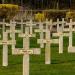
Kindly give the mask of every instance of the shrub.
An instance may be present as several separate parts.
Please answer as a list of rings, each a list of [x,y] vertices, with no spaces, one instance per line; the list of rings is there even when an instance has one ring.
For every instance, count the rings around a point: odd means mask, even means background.
[[[3,19],[1,18],[9,19],[13,18],[17,13],[19,9],[19,6],[18,5],[10,4],[0,4],[0,18]]]
[[[68,19],[72,19],[75,20],[75,12],[71,11],[69,11],[66,13],[66,17],[67,21]]]
[[[57,19],[58,17],[61,21],[62,18],[65,18],[66,12],[62,12],[56,11],[57,12],[53,11],[55,12],[48,12],[47,15],[48,20],[49,19],[53,19],[55,22]]]
[[[35,13],[35,20],[40,21],[44,21],[45,19],[45,14],[43,13],[39,13],[39,11],[36,15]]]

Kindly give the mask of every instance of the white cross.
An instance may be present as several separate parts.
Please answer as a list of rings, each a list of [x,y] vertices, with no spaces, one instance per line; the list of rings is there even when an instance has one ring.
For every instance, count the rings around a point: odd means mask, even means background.
[[[75,21],[74,23],[71,18],[69,23],[66,24],[69,25],[69,43],[68,52],[70,52],[75,53],[75,47],[72,46],[72,33],[73,31],[72,26],[75,25]]]
[[[45,32],[46,39],[45,37],[46,41],[45,54],[45,64],[51,64],[51,50],[50,46],[51,48],[51,43],[59,43],[59,40],[57,39],[51,39],[51,35],[49,34],[51,34],[52,24],[52,20],[50,20],[50,26],[49,24],[50,28],[48,28],[48,23],[46,26],[46,34]]]
[[[53,40],[52,40],[50,36],[52,35],[50,35],[52,26],[52,21],[51,19],[49,23],[47,19],[46,21],[46,29],[44,29],[40,27],[40,30],[36,30],[36,32],[43,32],[41,33],[45,32],[45,38],[38,39],[38,44],[39,42],[41,46],[41,44],[45,45],[43,44],[46,43],[45,50],[45,64],[50,64],[51,62],[51,48],[50,50],[51,43],[58,43],[58,40],[57,39]]]
[[[10,35],[12,39],[13,42],[16,42],[15,37],[15,33],[21,33],[21,30],[17,30],[15,29],[16,23],[14,20],[11,20],[9,25],[8,23],[7,26],[10,26],[10,30],[6,30],[7,33],[10,33]],[[14,53],[15,45],[15,43],[13,43],[12,46],[12,55]]]
[[[7,66],[8,64],[8,46],[6,45],[9,45],[15,42],[11,41],[13,40],[8,40],[8,36],[7,32],[4,31],[6,31],[5,26],[7,26],[8,23],[5,22],[5,20],[4,18],[2,24],[0,21],[0,23],[2,26],[2,28],[3,40],[0,40],[0,45],[3,45],[3,59],[2,64],[3,66]]]
[[[63,32],[68,32],[66,33],[62,33],[62,36],[69,36],[69,43],[68,52],[73,52],[71,53],[75,52],[74,48],[75,50],[75,47],[72,46],[72,32],[75,31],[75,29],[71,26],[75,25],[75,21],[74,23],[71,18],[69,23],[66,22],[66,26],[69,26],[69,28],[63,28],[63,30],[61,29]],[[57,35],[61,37],[60,35],[61,33],[59,35],[59,32],[54,34],[53,32],[53,36],[57,36]],[[61,46],[58,47],[60,47],[59,52],[60,53],[64,52],[63,51]],[[61,40],[59,45],[63,44],[62,43]],[[64,22],[63,21],[63,23],[64,23]],[[64,25],[63,24],[63,26],[64,26]]]
[[[53,36],[59,36],[59,53],[63,53],[63,32],[64,24],[65,22],[63,17],[62,21],[58,21],[60,20],[58,18],[56,23],[57,25],[57,33],[53,33]],[[61,23],[61,27],[60,25]],[[64,35],[65,35],[65,34],[64,33]]]
[[[39,32],[40,34],[40,48],[43,48],[44,46],[44,42],[43,44],[42,39],[44,39],[44,32],[46,32],[45,28],[44,30],[43,28],[43,24],[40,20],[39,25],[39,29],[36,29],[35,32]]]
[[[2,64],[3,66],[7,66],[8,64],[8,49],[7,45],[4,44],[7,39],[7,34],[5,32],[5,20],[4,18],[2,24],[0,21],[0,23],[2,26],[2,28],[3,40],[0,41],[1,45],[3,45],[3,57]]]
[[[8,64],[8,45],[14,44],[16,43],[12,40],[8,40],[8,33],[7,32],[3,32],[3,40],[0,40],[0,45],[3,45],[3,61],[2,65],[5,66],[9,65]]]
[[[33,26],[37,25],[31,20],[33,19],[31,19],[28,21],[24,22],[22,18],[21,21],[22,22],[17,22],[17,24],[21,24],[21,30],[23,33],[23,25],[29,26],[30,30],[30,34],[33,34]]]
[[[14,55],[15,53],[15,55],[18,54],[23,54],[23,75],[29,75],[29,54],[40,54],[40,49],[38,48],[33,48],[29,49],[29,37],[31,37],[33,36],[29,34],[29,27],[26,27],[25,30],[25,35],[24,33],[22,34],[18,34],[20,35],[18,36],[23,38],[23,48],[21,49],[15,49]]]
[[[33,34],[33,26],[37,25],[34,23],[33,22],[31,18],[30,21],[25,25],[29,26],[30,30],[30,34]]]

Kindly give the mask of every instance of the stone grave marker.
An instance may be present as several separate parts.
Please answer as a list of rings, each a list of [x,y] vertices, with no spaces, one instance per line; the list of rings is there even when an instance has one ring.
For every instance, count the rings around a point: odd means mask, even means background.
[[[23,75],[29,75],[29,54],[38,54],[36,55],[40,54],[40,48],[29,48],[29,37],[32,37],[34,35],[29,34],[29,27],[26,27],[25,30],[25,35],[24,33],[22,34],[18,34],[20,35],[18,36],[23,38],[23,48],[21,49],[22,48],[18,49],[20,48],[15,48],[15,52],[14,53],[15,55],[19,54],[23,54]]]

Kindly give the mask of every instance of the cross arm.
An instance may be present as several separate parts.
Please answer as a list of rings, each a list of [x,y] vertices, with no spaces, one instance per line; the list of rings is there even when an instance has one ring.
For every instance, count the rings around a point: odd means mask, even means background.
[[[3,45],[1,44],[6,45],[16,44],[16,40],[14,41],[10,40],[8,41],[0,40],[0,45]]]

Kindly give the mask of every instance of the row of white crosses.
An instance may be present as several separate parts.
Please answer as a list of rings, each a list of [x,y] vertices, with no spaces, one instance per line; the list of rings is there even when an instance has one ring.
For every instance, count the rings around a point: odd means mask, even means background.
[[[0,22],[0,25],[2,25],[3,26],[2,29],[4,30],[2,32],[3,33],[3,40],[0,41],[0,45],[3,45],[3,66],[7,66],[8,65],[8,45],[12,45],[12,54],[14,54],[15,51],[16,40],[15,40],[15,33],[23,33],[23,26],[22,23],[21,23],[21,30],[17,30],[15,28],[16,27],[16,22],[13,20],[10,21],[10,23],[6,23],[5,20],[3,19],[3,22]],[[8,40],[8,33],[10,33],[10,36],[11,36],[12,40]],[[6,28],[5,28],[5,26],[9,26],[10,27],[10,30],[7,30],[5,31]],[[30,31],[30,34],[32,34],[32,30],[30,25],[30,29],[31,31]],[[22,19],[21,22],[22,22]],[[31,20],[30,23],[31,23]],[[31,24],[30,24],[31,25]],[[6,38],[5,38],[6,37]]]
[[[31,25],[31,20],[28,24],[27,22],[27,26],[25,26],[25,33],[23,33],[23,29],[22,28],[23,28],[23,24],[21,23],[22,24],[21,28],[21,30],[15,30],[16,22],[13,20],[11,20],[9,24],[7,22],[7,25],[4,21],[3,23],[4,25],[3,26],[3,30],[5,30],[5,25],[10,27],[10,30],[3,31],[3,40],[0,41],[0,44],[3,45],[3,66],[7,66],[8,64],[8,45],[12,45],[12,54],[17,55],[18,54],[20,54],[18,55],[23,54],[23,75],[29,75],[29,54],[38,54],[36,55],[40,54],[40,48],[33,48],[29,49],[29,43],[30,45],[29,38],[31,37],[35,37],[34,33],[33,35],[32,32],[33,30],[31,28],[33,27],[29,26],[31,27],[28,26]],[[18,33],[19,35],[19,37],[23,38],[23,48],[15,48],[16,41],[15,38],[15,33]],[[10,33],[10,35],[12,39],[13,40],[8,40],[8,33]],[[29,30],[30,29],[30,32]]]
[[[15,37],[15,33],[21,33],[21,30],[15,30],[16,22],[15,22],[11,20],[10,23],[6,23],[5,25],[10,27],[10,29],[3,32],[3,40],[0,40],[3,42],[0,42],[2,44],[4,44],[2,45],[7,47],[3,47],[3,66],[8,66],[8,45],[11,45],[12,47],[12,55],[13,53],[14,55],[16,42]],[[10,33],[11,40],[8,40],[8,33]],[[4,25],[3,30],[5,27]],[[6,51],[7,51],[7,52],[6,53]]]
[[[62,21],[59,21],[59,19],[57,19],[57,33],[53,33],[53,36],[59,36],[59,41],[60,39],[59,44],[60,44],[59,49],[59,53],[63,53],[63,36],[68,36],[69,37],[69,41],[68,52],[71,53],[75,53],[75,47],[72,46],[72,40],[73,40],[72,36],[72,32],[75,32],[75,28],[72,27],[75,26],[75,22],[71,21],[73,20],[71,18],[69,22],[66,22],[63,18]],[[70,28],[65,28],[64,26],[68,26]],[[59,25],[59,24],[61,24],[60,28]]]
[[[50,23],[47,19],[46,22],[46,29],[47,30],[43,29],[43,24],[45,23],[41,22],[40,21],[39,27],[40,28],[34,31],[36,32],[40,32],[40,39],[38,39],[38,43],[40,43],[40,47],[43,48],[44,47],[44,43],[46,43],[45,50],[45,64],[50,64],[51,62],[51,51],[50,47],[51,43],[58,43],[59,45],[59,53],[63,53],[63,38],[64,36],[68,36],[69,38],[69,43],[68,52],[70,52],[74,53],[75,51],[75,47],[72,46],[72,32],[75,31],[75,28],[74,30],[73,26],[75,23],[75,22],[71,21],[73,20],[71,18],[69,23],[65,22],[64,17],[61,22],[60,20],[59,22],[59,19],[57,19],[57,22],[52,22],[52,20],[50,20]],[[51,29],[53,25],[57,25],[57,33],[53,33],[54,36],[59,36],[59,39],[51,39],[51,34],[50,36],[51,32]],[[63,27],[66,26],[67,25],[70,27],[67,29]],[[45,34],[45,39],[43,36],[44,32]],[[69,33],[64,33],[64,32],[68,32]],[[49,29],[49,27],[50,27],[50,28]]]
[[[33,26],[36,26],[37,25],[37,22],[35,22],[35,23],[31,20],[27,22],[23,22],[23,20],[22,18],[20,22],[17,22],[13,20],[10,21],[10,23],[7,23],[4,21],[1,23],[0,24],[3,25],[3,40],[0,40],[0,45],[3,45],[3,66],[7,66],[8,64],[8,45],[11,45],[12,47],[12,54],[16,55],[18,54],[20,54],[18,55],[23,54],[23,75],[29,75],[29,54],[40,54],[40,49],[41,48],[44,48],[44,44],[46,44],[45,49],[45,64],[50,64],[51,62],[51,51],[50,47],[52,43],[56,44],[55,43],[59,44],[59,53],[63,53],[63,36],[69,36],[69,44],[68,51],[70,52],[75,52],[75,51],[74,51],[75,47],[72,47],[72,31],[75,31],[72,27],[75,23],[70,20],[69,24],[68,22],[67,24],[63,18],[62,21],[59,21],[59,19],[57,19],[57,22],[52,22],[52,20],[48,21],[47,18],[45,22],[41,22],[41,20],[38,24],[39,24],[39,28],[34,30],[36,31],[34,32],[39,32],[40,34],[40,39],[37,39],[37,42],[40,44],[40,48],[31,48],[29,48],[30,41],[29,40],[30,37],[35,37],[35,35],[33,33]],[[15,48],[16,43],[15,36],[16,38],[15,34],[18,33],[19,37],[23,38],[23,48]],[[53,33],[53,36],[59,36],[59,38],[57,39],[52,39],[51,36],[51,30],[53,25],[57,25],[57,33]],[[16,30],[16,28],[15,30],[16,24],[20,24],[21,25],[21,29],[20,30]],[[69,25],[69,28],[67,29],[64,28],[64,24],[67,25]],[[5,26],[9,26],[11,28],[8,30],[4,30],[6,29]],[[11,38],[11,40],[8,40],[8,33],[10,34]],[[67,32],[65,31],[69,31],[68,33],[64,33],[64,31]],[[44,24],[46,24],[46,28],[44,28]],[[23,33],[24,26],[25,24],[25,29]],[[44,34],[45,32],[45,36],[44,38]],[[61,27],[60,25],[61,23]]]
[[[39,38],[37,42],[41,45],[40,46],[42,49],[44,46],[44,44],[46,44],[45,49],[45,64],[51,64],[51,48],[50,48],[52,43],[59,43],[59,40],[57,39],[51,39],[51,30],[53,23],[52,25],[52,20],[48,21],[46,18],[46,21],[47,22],[42,23],[44,22],[39,22],[39,29],[35,29],[35,32],[39,32],[40,34],[40,40]],[[45,23],[46,24],[46,28],[45,29],[43,28],[44,24]],[[45,34],[45,39],[44,36],[44,32]]]
[[[8,37],[8,32],[6,32],[6,28],[5,27],[10,25],[10,24],[6,23],[4,18],[3,21],[4,22],[0,22],[0,25],[2,25],[2,32],[3,38],[4,39],[0,40],[0,45],[3,45],[3,59],[2,63],[3,61],[2,65],[4,66],[8,66],[8,45],[12,45],[12,48],[14,44],[14,47],[16,43],[13,39],[9,40]],[[12,25],[11,23],[11,25],[11,27]],[[14,36],[13,35],[13,37],[14,37]]]

